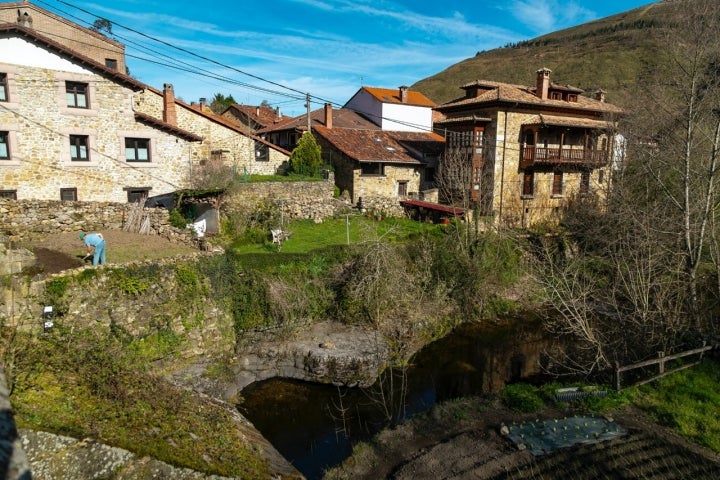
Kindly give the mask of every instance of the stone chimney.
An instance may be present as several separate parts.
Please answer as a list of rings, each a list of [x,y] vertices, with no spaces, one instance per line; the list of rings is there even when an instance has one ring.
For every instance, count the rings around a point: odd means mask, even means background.
[[[204,111],[207,101],[205,97],[201,97],[200,99],[199,97],[199,108],[201,112]]]
[[[333,115],[333,111],[332,104],[330,103],[325,103],[324,108],[324,113],[325,127],[329,129],[332,129]]]
[[[407,103],[408,99],[408,87],[406,86],[400,86],[399,89],[399,94],[400,102],[403,103]]]
[[[548,97],[548,93],[550,82],[550,75],[552,71],[547,68],[544,68],[537,70],[536,96],[545,101]]]
[[[260,106],[256,106],[256,116],[259,117],[260,113]]]
[[[164,84],[163,97],[163,121],[174,126],[177,126],[177,117],[174,93],[174,90],[172,84]]]
[[[18,12],[17,23],[22,26],[28,28],[32,28],[33,22],[31,15],[30,16],[27,12],[21,13],[19,9]]]
[[[275,108],[276,119],[280,120],[282,117],[281,111],[279,106]]]
[[[600,89],[595,92],[595,99],[603,103],[605,102],[606,93],[604,90]]]

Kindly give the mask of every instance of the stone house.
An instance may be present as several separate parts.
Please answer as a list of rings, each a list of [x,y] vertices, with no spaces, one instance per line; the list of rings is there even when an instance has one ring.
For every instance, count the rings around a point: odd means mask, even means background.
[[[443,118],[435,123],[434,129],[446,138],[446,156],[460,155],[464,158],[469,171],[467,184],[458,187],[459,198],[468,189],[472,203],[478,206],[481,215],[491,216],[495,223],[509,226],[526,227],[539,222],[558,221],[569,201],[582,197],[601,202],[610,186],[611,162],[615,146],[617,121],[622,113],[620,108],[605,102],[605,92],[599,90],[592,97],[583,95],[582,89],[550,82],[551,70],[544,68],[537,71],[536,84],[532,87],[485,80],[478,80],[462,86],[465,95],[434,108]]]
[[[26,199],[107,201],[133,201],[145,195],[171,191],[187,185],[190,177],[189,162],[194,147],[203,140],[198,135],[134,111],[132,98],[147,87],[132,78],[80,54],[28,28],[15,24],[2,24],[0,28],[0,178],[0,195],[6,198]]]
[[[165,84],[162,91],[148,86],[134,98],[136,110],[202,137],[202,142],[192,150],[192,164],[195,169],[201,168],[209,162],[219,162],[230,167],[239,175],[251,174],[268,175],[275,174],[285,166],[291,153],[257,136],[251,135],[241,126],[226,117],[215,114],[203,108],[202,103],[189,105],[175,97],[172,85]]]
[[[383,88],[369,87],[361,87],[342,108],[353,110],[379,126],[382,130],[397,131],[408,131],[427,132],[432,131],[433,121],[433,108],[437,105],[420,92],[410,90],[404,85],[395,90]]]
[[[243,130],[249,134],[255,134],[260,130],[274,125],[283,120],[279,107],[275,109],[265,106],[256,106],[240,104],[233,104],[226,108],[220,115],[243,127]]]
[[[366,206],[391,201],[394,206],[399,208],[399,200],[413,197],[417,198],[420,192],[433,186],[434,168],[444,148],[444,139],[440,135],[430,132],[391,131],[315,126],[313,133],[326,158],[334,167],[335,183],[341,192],[347,192],[353,204]]]
[[[170,84],[160,91],[124,74],[125,68],[124,47],[102,35],[59,18],[26,2],[1,4],[0,13],[8,15],[7,5],[13,5],[13,22],[0,24],[0,196],[17,199],[71,200],[124,202],[193,187],[193,177],[205,163],[216,160],[234,168],[238,173],[273,173],[289,159],[289,153],[245,132],[229,120],[176,100]],[[39,33],[33,26],[41,26],[58,40]],[[71,47],[82,48],[88,41],[88,55]],[[117,62],[105,62],[112,53]]]

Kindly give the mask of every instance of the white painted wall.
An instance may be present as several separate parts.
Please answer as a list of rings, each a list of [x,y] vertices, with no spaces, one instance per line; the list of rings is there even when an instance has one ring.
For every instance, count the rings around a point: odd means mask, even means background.
[[[92,72],[57,55],[28,42],[24,39],[12,37],[0,39],[0,63],[3,63],[48,69],[53,70],[92,75]]]
[[[418,131],[427,132],[432,131],[432,111],[429,107],[425,107],[401,104],[383,104],[383,119],[381,127],[383,130],[398,131]]]

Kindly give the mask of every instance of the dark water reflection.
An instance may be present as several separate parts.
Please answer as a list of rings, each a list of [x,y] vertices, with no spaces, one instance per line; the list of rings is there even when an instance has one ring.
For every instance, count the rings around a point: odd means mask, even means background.
[[[538,374],[540,357],[548,342],[537,322],[526,319],[516,319],[495,325],[465,324],[446,337],[428,346],[417,354],[405,375],[397,371],[384,373],[384,380],[370,389],[344,388],[313,384],[291,380],[275,379],[255,383],[243,390],[244,401],[240,409],[263,435],[301,472],[310,480],[321,478],[324,470],[341,462],[351,453],[353,443],[370,437],[388,424],[389,417],[397,419],[430,409],[436,402],[495,391],[503,387],[505,383]],[[399,386],[404,379],[407,383],[406,396],[401,399]],[[394,405],[391,414],[383,407]]]

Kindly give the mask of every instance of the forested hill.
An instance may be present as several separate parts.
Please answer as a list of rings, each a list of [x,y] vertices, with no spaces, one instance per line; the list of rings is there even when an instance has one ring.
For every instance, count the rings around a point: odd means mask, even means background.
[[[662,65],[658,64],[658,51],[666,45],[665,37],[668,29],[675,28],[677,17],[705,0],[664,0],[622,13],[532,39],[489,51],[479,52],[473,57],[458,63],[437,74],[419,81],[411,87],[423,93],[439,104],[462,96],[461,85],[479,79],[490,80],[534,86],[536,69],[546,67],[551,69],[553,83],[568,84],[590,92],[601,88],[607,92],[607,101],[622,106],[628,106],[633,96],[632,87],[637,84],[639,77],[662,74]]]

